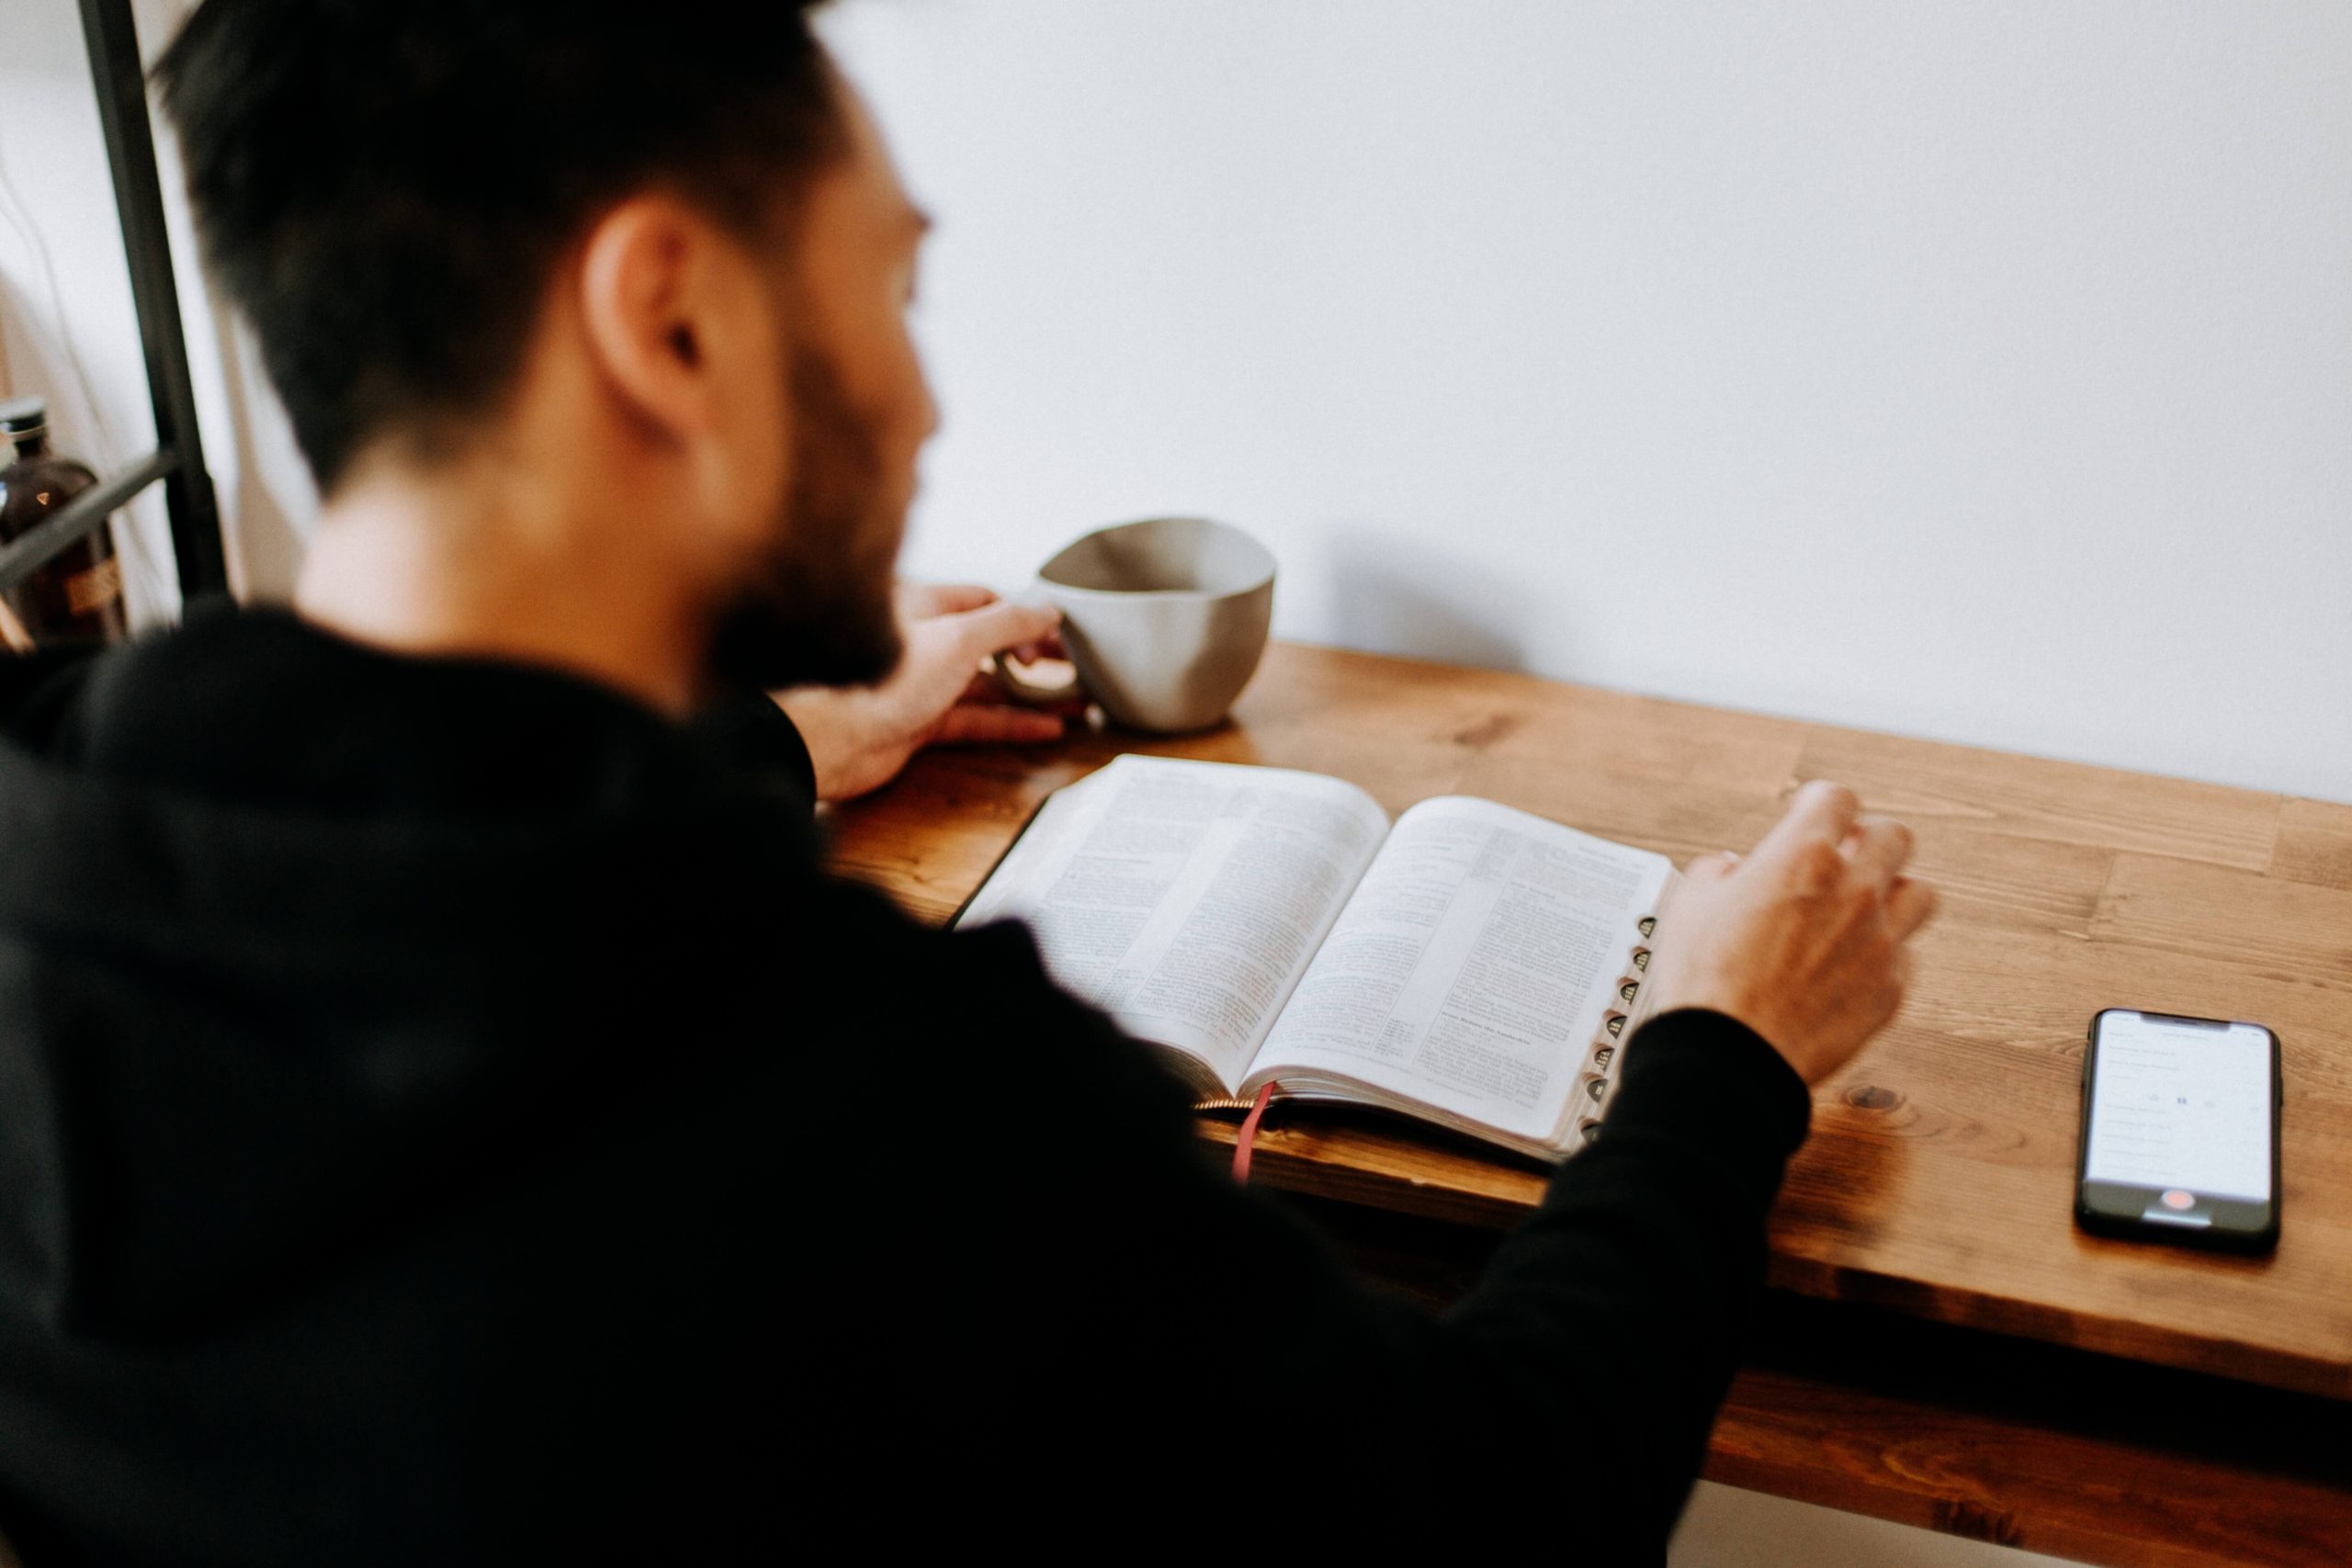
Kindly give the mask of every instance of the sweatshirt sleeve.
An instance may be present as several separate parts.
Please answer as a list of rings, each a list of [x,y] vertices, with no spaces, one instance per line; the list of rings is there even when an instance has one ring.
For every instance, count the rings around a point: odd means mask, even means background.
[[[780,705],[762,692],[723,696],[692,718],[688,728],[733,768],[779,784],[806,810],[813,813],[817,800],[814,764],[803,737]]]
[[[1723,1013],[1688,1010],[1654,1017],[1626,1043],[1623,1082],[1596,1140],[1558,1169],[1538,1211],[1504,1243],[1471,1293],[1434,1316],[1370,1286],[1277,1196],[1240,1190],[1203,1151],[1187,1115],[1146,1094],[1118,1060],[1142,1055],[1097,1015],[1063,997],[1063,1023],[1036,1039],[1037,1066],[1084,1090],[1099,1136],[1076,1135],[1070,1164],[1121,1195],[1121,1210],[1089,1225],[1077,1291],[1100,1291],[1106,1317],[1184,1339],[1188,1359],[1165,1373],[1180,1388],[1187,1366],[1238,1366],[1313,1438],[1281,1450],[1282,1495],[1317,1496],[1318,1521],[1354,1515],[1401,1540],[1504,1544],[1542,1520],[1585,1550],[1574,1562],[1657,1562],[1697,1473],[1764,1277],[1767,1213],[1810,1118],[1810,1098],[1795,1074],[1759,1035]],[[1132,1359],[1139,1332],[1116,1351]]]
[[[1707,1435],[1740,1356],[1742,1337],[1765,1277],[1767,1217],[1789,1159],[1807,1133],[1812,1103],[1800,1077],[1761,1036],[1725,1014],[1689,1009],[1655,1017],[1629,1042],[1619,1095],[1592,1145],[1560,1168],[1539,1211],[1504,1244],[1476,1290],[1430,1329],[1432,1369],[1476,1405],[1498,1408],[1496,1429],[1525,1432],[1531,1455],[1550,1447],[1604,1498],[1591,1529],[1629,1555],[1656,1559],[1704,1461]]]
[[[1789,1157],[1807,1132],[1811,1101],[1792,1069],[1754,1032],[1721,1013],[1688,1010],[1654,1018],[1628,1043],[1619,1097],[1592,1145],[1560,1167],[1539,1210],[1504,1243],[1470,1294],[1433,1319],[1388,1298],[1328,1261],[1321,1242],[1275,1241],[1277,1200],[1233,1191],[1243,1225],[1268,1231],[1258,1310],[1279,1293],[1300,1304],[1296,1317],[1276,1307],[1261,1336],[1269,1362],[1311,1369],[1355,1438],[1334,1453],[1320,1483],[1409,1536],[1458,1543],[1527,1524],[1523,1508],[1563,1509],[1578,1562],[1658,1562],[1704,1460],[1708,1435],[1735,1369],[1765,1272],[1767,1216]],[[1398,1452],[1413,1453],[1414,1490],[1400,1503],[1394,1467]]]

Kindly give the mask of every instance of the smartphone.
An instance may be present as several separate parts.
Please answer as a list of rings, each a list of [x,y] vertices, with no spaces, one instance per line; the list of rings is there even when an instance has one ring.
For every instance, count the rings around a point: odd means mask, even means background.
[[[2101,1235],[2169,1240],[2248,1251],[2267,1251],[2277,1244],[2280,1217],[2279,1119],[2283,1102],[2280,1044],[2272,1030],[2251,1023],[2109,1008],[2094,1017],[2085,1059],[2076,1216],[2083,1228]]]

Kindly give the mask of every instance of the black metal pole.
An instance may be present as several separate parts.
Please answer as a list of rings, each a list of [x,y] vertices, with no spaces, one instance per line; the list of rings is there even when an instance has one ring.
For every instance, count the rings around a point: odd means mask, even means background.
[[[163,480],[183,604],[207,594],[225,593],[228,586],[216,496],[202,452],[148,110],[145,81],[130,0],[80,0],[83,22],[122,231],[160,451],[176,459]]]

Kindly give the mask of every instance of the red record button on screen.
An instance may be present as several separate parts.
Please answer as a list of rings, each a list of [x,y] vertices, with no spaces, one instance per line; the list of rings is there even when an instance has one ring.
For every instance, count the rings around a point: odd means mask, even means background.
[[[2177,1211],[2184,1211],[2193,1207],[2195,1201],[2194,1195],[2186,1190],[2175,1189],[2163,1191],[2160,1201],[2167,1207]]]

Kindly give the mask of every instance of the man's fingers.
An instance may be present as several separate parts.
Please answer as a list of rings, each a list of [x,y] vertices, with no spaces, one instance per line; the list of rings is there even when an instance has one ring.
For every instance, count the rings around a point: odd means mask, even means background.
[[[910,618],[920,619],[976,610],[994,602],[997,596],[993,590],[982,585],[916,583],[901,582],[898,589],[898,602],[902,614]]]
[[[1739,863],[1739,856],[1730,852],[1717,852],[1713,853],[1694,858],[1686,867],[1683,874],[1686,879],[1702,882],[1717,881],[1730,874]]]
[[[1088,706],[1088,699],[1081,691],[1058,700],[1029,700],[1017,698],[1009,694],[999,678],[990,671],[978,671],[957,699],[957,703],[1022,707],[1032,712],[1082,719]]]
[[[1905,941],[1922,927],[1934,913],[1938,900],[1935,890],[1927,884],[1908,877],[1897,876],[1889,888],[1884,906],[1884,916],[1889,931],[1897,942]]]
[[[967,703],[949,709],[934,739],[941,744],[1035,743],[1059,739],[1065,732],[1065,721],[1060,715],[1034,708],[992,703]]]
[[[1853,828],[1860,811],[1860,801],[1849,788],[1826,780],[1815,780],[1802,786],[1786,815],[1770,830],[1755,850],[1755,859],[1774,858],[1792,854],[1808,843],[1821,841],[1839,845]]]
[[[999,651],[1045,640],[1055,632],[1060,622],[1059,611],[1053,606],[1012,601],[996,601],[958,615],[958,632],[974,661]]]
[[[1025,643],[1010,650],[1013,659],[1018,662],[1028,664],[1048,660],[1066,660],[1069,657],[1068,649],[1057,632],[1034,642]]]
[[[1858,818],[1841,847],[1858,872],[1884,888],[1899,875],[1912,852],[1914,841],[1911,830],[1905,824],[1884,816],[1866,815]]]

